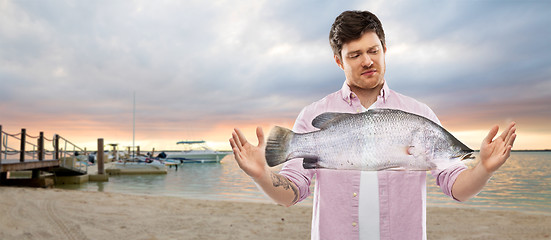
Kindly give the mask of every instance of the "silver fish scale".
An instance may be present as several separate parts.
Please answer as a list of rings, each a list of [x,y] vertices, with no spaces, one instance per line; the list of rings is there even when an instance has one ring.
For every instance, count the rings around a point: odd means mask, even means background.
[[[427,170],[436,167],[430,160],[434,158],[449,158],[455,150],[441,127],[427,119],[419,116],[396,110],[379,110],[358,114],[351,114],[326,126],[321,130],[305,134],[296,134],[291,144],[291,152],[290,157],[305,157],[317,158],[319,167],[323,168],[342,169],[377,170],[399,167],[412,170]]]

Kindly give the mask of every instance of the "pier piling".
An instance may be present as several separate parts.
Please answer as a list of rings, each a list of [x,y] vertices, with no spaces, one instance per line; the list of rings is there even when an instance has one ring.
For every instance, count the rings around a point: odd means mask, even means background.
[[[60,155],[59,146],[59,140],[60,136],[56,134],[54,136],[54,143],[55,147],[54,149],[55,159],[59,159]]]
[[[104,139],[102,138],[98,138],[97,154],[97,158],[98,174],[104,174]]]
[[[24,128],[22,129],[21,130],[21,134],[20,138],[21,142],[20,147],[20,161],[21,163],[25,162],[25,154],[26,136],[26,129]]]
[[[41,131],[38,140],[38,160],[43,162],[45,153],[44,148],[44,132]]]
[[[3,134],[2,125],[0,125],[0,165],[1,167],[2,157],[2,146],[4,142],[3,138]]]

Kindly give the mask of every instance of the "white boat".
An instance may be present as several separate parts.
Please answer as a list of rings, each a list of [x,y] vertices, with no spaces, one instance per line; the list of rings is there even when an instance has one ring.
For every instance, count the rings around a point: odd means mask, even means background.
[[[176,143],[184,145],[184,150],[180,152],[176,153],[169,153],[166,158],[166,161],[178,163],[216,163],[221,161],[224,157],[231,152],[224,152],[216,151],[211,149],[207,146],[205,141],[181,141]]]
[[[116,175],[139,174],[167,174],[167,168],[164,163],[158,160],[146,158],[141,156],[131,161],[130,160],[126,161],[120,160],[116,162],[111,163],[107,169],[106,167],[106,172],[110,174]]]

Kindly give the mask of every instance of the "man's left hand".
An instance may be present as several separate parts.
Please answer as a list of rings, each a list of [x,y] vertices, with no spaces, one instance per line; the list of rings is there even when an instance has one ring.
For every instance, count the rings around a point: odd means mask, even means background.
[[[498,137],[494,139],[499,129],[497,125],[492,128],[486,137],[483,141],[480,149],[480,153],[481,163],[487,173],[493,173],[503,165],[510,155],[511,149],[516,138],[515,127],[516,123],[512,122],[506,130]]]

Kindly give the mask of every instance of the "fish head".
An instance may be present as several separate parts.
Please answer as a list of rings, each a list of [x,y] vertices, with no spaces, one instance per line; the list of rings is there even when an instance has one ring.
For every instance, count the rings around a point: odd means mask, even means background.
[[[474,158],[473,152],[475,152],[456,138],[450,133],[440,126],[437,127],[430,128],[425,132],[425,136],[427,139],[425,147],[428,160],[433,162],[440,168],[449,166],[457,163],[463,160],[470,159]]]

